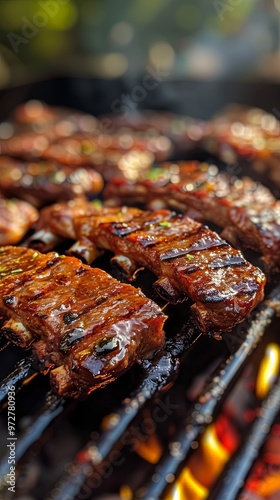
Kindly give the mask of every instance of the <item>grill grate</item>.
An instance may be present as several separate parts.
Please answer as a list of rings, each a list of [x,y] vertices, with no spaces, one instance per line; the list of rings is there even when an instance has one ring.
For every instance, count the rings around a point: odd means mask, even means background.
[[[64,400],[60,400],[58,399],[50,393],[46,397],[46,402],[45,406],[34,419],[32,424],[28,426],[25,432],[17,439],[16,456],[16,464],[21,459],[32,444],[39,440],[43,433],[47,428],[56,418],[59,415],[63,412],[65,404]],[[8,472],[10,468],[7,455],[2,460],[0,464],[0,477],[4,477]]]
[[[18,389],[20,389],[27,377],[33,373],[32,366],[32,357],[27,357],[29,358],[24,358],[19,361],[16,365],[14,370],[1,382],[0,387],[0,404],[5,406],[5,402],[8,395],[9,390],[9,386],[14,385]]]
[[[136,494],[135,498],[148,500],[161,498],[169,486],[170,478],[174,481],[178,476],[191,449],[192,444],[212,420],[214,414],[221,404],[223,398],[228,392],[275,316],[280,299],[280,285],[269,294],[267,298],[255,311],[250,318],[225,339],[229,344],[234,338],[239,343],[234,353],[223,361],[189,411],[187,419],[182,425],[178,433],[173,437],[168,449],[155,467],[151,476]],[[118,449],[122,437],[142,411],[143,407],[174,380],[179,368],[179,360],[189,347],[198,340],[197,334],[190,325],[173,338],[167,339],[164,351],[160,352],[154,359],[143,363],[142,377],[128,396],[124,398],[117,409],[113,410],[108,428],[101,433],[93,446],[92,440],[76,455],[84,457],[83,461],[76,459],[54,489],[53,498],[61,498],[74,499],[83,492],[83,485],[90,475],[105,461],[109,464],[113,449]],[[16,459],[17,463],[26,452],[42,435],[53,421],[65,411],[65,401],[48,393],[45,406],[34,419],[32,423],[18,439]],[[1,389],[2,401],[6,398],[8,384],[12,383],[21,386],[29,375],[32,368],[32,356],[18,362],[16,368],[2,383]],[[267,400],[271,406],[263,402],[263,408],[267,410],[264,415],[264,420],[260,420],[259,425],[272,421],[278,410],[278,401],[273,391]],[[244,479],[245,469],[238,465],[244,454],[249,454],[248,468],[254,457],[250,448],[240,449],[240,458],[237,462],[236,467],[241,478]],[[222,496],[228,488],[237,487],[229,472],[221,486]],[[0,472],[3,478],[8,471],[6,456],[0,466]],[[258,435],[256,444],[260,447],[265,436],[264,432]],[[179,452],[174,455],[172,443],[179,443]],[[255,423],[252,432],[252,439],[254,437]]]
[[[99,465],[105,460],[109,463],[111,452],[118,444],[124,434],[148,401],[155,397],[155,395],[166,387],[174,378],[179,367],[179,359],[190,345],[191,341],[197,340],[191,327],[176,336],[174,339],[167,340],[164,351],[160,353],[151,361],[146,362],[144,368],[144,377],[130,395],[123,400],[118,408],[112,412],[108,430],[103,432],[94,444],[95,451],[94,455],[88,451],[92,448],[93,443],[91,441],[77,454],[89,458],[81,463],[78,459],[73,463],[68,474],[63,478],[55,488],[55,495],[53,498],[61,498],[74,499],[79,492],[89,475],[89,468],[94,472],[94,467]]]
[[[210,381],[194,405],[187,420],[184,425],[182,430],[178,432],[173,441],[180,444],[180,452],[177,454],[172,454],[173,447],[170,445],[168,450],[164,456],[157,465],[153,473],[153,479],[146,484],[135,497],[150,500],[160,498],[164,493],[168,487],[167,477],[173,478],[173,481],[177,478],[181,471],[188,454],[191,450],[192,443],[202,432],[207,424],[211,422],[215,411],[220,404],[223,396],[225,396],[242,368],[247,362],[248,357],[252,354],[272,320],[275,314],[277,305],[280,299],[280,287],[276,287],[271,293],[265,302],[261,304],[253,315],[253,319],[247,321],[246,324],[248,331],[245,339],[235,353],[230,356],[226,361],[222,363],[217,372]],[[225,496],[222,498],[229,498]]]
[[[118,417],[118,425],[103,433],[98,444],[98,451],[99,461],[105,459],[120,439],[122,435],[148,400],[152,399],[155,395],[174,379],[179,368],[179,359],[183,354],[197,338],[197,334],[191,326],[185,328],[173,338],[166,341],[165,349],[150,361],[143,362],[143,375],[135,389],[121,402],[120,407],[114,412]],[[48,393],[44,407],[33,420],[33,422],[17,440],[16,459],[17,463],[31,446],[41,437],[44,432],[65,409],[65,400],[58,398],[50,393]],[[1,400],[4,404],[10,385],[16,385],[18,389],[24,384],[32,369],[32,355],[19,361],[13,371],[5,379],[2,383],[0,389]],[[78,472],[71,479],[76,489],[78,484],[82,485],[85,477],[85,472],[88,468],[89,463],[84,463]],[[0,465],[0,475],[4,477],[10,469],[6,455]],[[72,482],[68,478],[67,490]]]
[[[263,403],[260,409],[260,415],[255,421],[249,434],[235,457],[229,463],[217,484],[209,496],[209,500],[236,500],[240,491],[244,484],[246,478],[259,454],[260,449],[264,442],[270,429],[276,418],[280,408],[280,378],[278,380]]]
[[[279,307],[280,295],[279,285],[257,309],[248,320],[239,325],[231,335],[224,335],[224,339],[233,354],[225,358],[189,411],[187,419],[181,424],[178,433],[174,436],[160,461],[153,467],[153,471],[146,480],[144,487],[136,493],[136,498],[149,500],[162,498],[168,489],[170,480],[175,481],[183,467],[185,461],[191,450],[192,442],[196,440],[219,409],[225,397],[269,327]],[[80,451],[67,472],[61,478],[51,495],[52,499],[64,499],[87,498],[83,489],[85,481],[103,462],[109,463],[111,452],[121,446],[120,440],[124,434],[141,415],[142,411],[158,393],[169,388],[179,370],[179,361],[183,354],[197,339],[197,333],[190,327],[166,342],[165,351],[161,352],[154,360],[143,363],[142,370],[142,378],[138,380],[137,384],[112,412],[113,416],[106,431],[101,432],[96,441],[90,441]],[[266,399],[262,404],[260,417],[254,423],[246,441],[231,460],[210,495],[210,499],[227,500],[235,499],[267,434],[268,429],[274,420],[279,409],[280,393],[280,381],[277,382]],[[25,454],[46,432],[51,425],[71,411],[72,405],[48,393],[43,407],[34,417],[31,423],[17,440],[16,458],[18,462]],[[32,357],[27,357],[18,362],[15,368],[0,385],[0,404],[5,407],[9,384],[13,384],[19,389],[29,380],[30,374],[34,372],[32,365]],[[7,461],[5,457],[0,465],[0,473],[4,476],[7,472]],[[171,453],[173,442],[180,443],[179,454]],[[6,348],[7,340],[0,338],[0,351]],[[57,94],[59,102],[66,92],[58,92]],[[96,101],[88,99],[86,105]],[[83,455],[83,461],[78,459],[78,455]],[[75,95],[80,98],[83,92]]]

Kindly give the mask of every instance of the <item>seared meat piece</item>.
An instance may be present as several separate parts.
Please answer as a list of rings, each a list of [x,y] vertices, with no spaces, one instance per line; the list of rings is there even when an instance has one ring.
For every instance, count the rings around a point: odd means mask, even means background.
[[[150,212],[137,211],[124,208],[115,213],[108,211],[104,214],[101,210],[94,213],[73,217],[73,228],[78,242],[69,251],[76,255],[94,255],[98,249],[108,249],[116,254],[112,262],[132,278],[138,268],[143,266],[150,270],[159,278],[154,285],[157,292],[166,299],[175,303],[189,297],[196,303],[191,307],[199,327],[203,332],[212,334],[218,338],[222,332],[230,330],[238,323],[243,320],[263,297],[265,278],[261,271],[246,262],[242,255],[213,232],[187,217],[165,210]],[[56,234],[60,235],[60,229],[55,221],[51,218],[47,226]]]
[[[1,154],[11,155],[28,159],[37,158],[41,156],[50,143],[60,138],[64,138],[77,133],[92,134],[96,134],[100,132],[99,125],[99,121],[93,116],[73,110],[48,106],[43,102],[32,100],[16,108],[11,116],[10,121],[1,124],[0,138]]]
[[[171,151],[171,141],[166,137],[157,133],[151,135],[138,132],[125,131],[125,133],[113,134],[104,134],[100,133],[95,135],[75,135],[58,141],[50,146],[44,153],[44,157],[56,159],[56,155],[61,151],[61,162],[68,164],[72,162],[72,157],[80,164],[94,165],[96,154],[99,150],[104,151],[104,156],[107,151],[111,153],[116,152],[124,154],[130,151],[141,151],[150,153],[152,157],[159,161],[166,159],[169,155]]]
[[[213,154],[213,153],[228,163],[234,163],[237,161],[241,161],[252,167],[261,177],[265,184],[269,179],[280,188],[280,171],[279,167],[280,147],[280,122],[274,115],[259,108],[254,108],[238,105],[231,105],[222,110],[209,124],[209,136],[203,141],[202,146]]]
[[[49,144],[54,138],[52,133],[50,134],[49,132],[39,133],[32,131],[26,131],[19,133],[17,133],[6,139],[0,138],[0,146],[2,155],[12,156],[27,159],[40,158],[45,150],[49,145]]]
[[[58,107],[50,106],[41,101],[35,100],[30,100],[14,109],[11,119],[16,129],[28,131],[28,130],[40,133],[41,132],[52,131],[54,137],[65,137],[78,132],[91,133],[96,133],[99,129],[99,123],[98,119],[91,115],[76,110]]]
[[[119,283],[105,272],[85,265],[73,257],[58,256],[55,252],[43,255],[26,248],[2,247],[0,251],[0,314],[3,318],[1,332],[14,343],[23,347],[29,347],[32,343],[32,348],[43,371],[50,372],[51,384],[60,396],[77,396],[83,393],[88,393],[111,382],[136,362],[151,356],[154,352],[162,347],[164,340],[163,325],[166,318],[159,307],[131,285]]]
[[[134,130],[135,131],[144,131],[150,133],[159,132],[169,138],[176,148],[185,151],[192,149],[200,142],[203,137],[208,135],[209,131],[209,124],[193,118],[175,114],[170,112],[145,110],[138,111],[135,113],[132,112],[126,117],[115,114],[105,116],[106,123],[110,124],[110,131],[122,131],[122,132]]]
[[[102,202],[89,202],[86,198],[81,196],[67,202],[62,202],[47,206],[40,211],[40,217],[36,225],[36,230],[41,231],[49,229],[52,234],[66,238],[75,239],[75,233],[73,225],[73,219],[78,216],[93,213]],[[33,240],[36,235],[32,235],[31,240]],[[47,251],[44,247],[44,251]]]
[[[137,202],[145,202],[149,206],[167,206],[188,212],[192,211],[192,215],[208,220],[225,229],[225,234],[237,236],[241,242],[257,251],[262,253],[268,266],[272,267],[280,265],[280,202],[276,200],[267,188],[246,177],[239,179],[230,176],[224,173],[219,173],[217,167],[203,163],[193,162],[180,162],[176,164],[163,164],[163,168],[158,170],[158,176],[155,168],[150,175],[150,178],[134,184],[126,181],[117,179],[109,183],[103,195],[110,200],[110,204],[117,205],[121,203],[129,204]]]
[[[101,174],[103,178],[107,181],[114,177],[123,177],[132,180],[136,180],[142,177],[143,173],[149,169],[154,161],[155,157],[153,153],[146,151],[136,150],[132,149],[127,151],[107,148],[103,147],[98,147],[92,139],[85,136],[80,138],[74,137],[70,137],[66,139],[62,139],[51,144],[44,152],[42,156],[45,158],[57,161],[63,164],[75,167],[87,166],[93,168]]]
[[[27,202],[15,199],[7,199],[0,197],[0,245],[8,245],[18,243],[37,220],[39,215],[37,210]]]
[[[140,179],[144,170],[150,168],[154,161],[162,161],[168,158],[172,149],[172,143],[168,137],[155,129],[146,131],[120,130],[112,134],[102,131],[102,123],[92,116],[70,110],[50,107],[38,101],[30,101],[16,109],[10,122],[2,124],[0,132],[0,140],[1,154],[27,159],[42,158],[59,162],[72,167],[83,166],[94,168],[107,180],[115,176],[124,177],[133,180]]]
[[[76,231],[79,238],[86,237],[98,247],[105,248],[112,251],[117,255],[128,257],[132,262],[132,268],[139,266],[144,266],[156,274],[160,278],[154,285],[158,293],[169,300],[177,301],[188,296],[196,303],[191,308],[201,330],[218,336],[223,332],[232,329],[235,324],[242,321],[263,297],[263,291],[265,280],[261,271],[247,263],[240,253],[232,248],[215,233],[204,227],[199,223],[188,218],[168,211],[158,211],[143,214],[129,222],[103,223],[97,226],[91,222],[92,217],[80,217],[76,224]],[[80,224],[80,231],[77,230]]]
[[[57,203],[44,208],[40,213],[40,218],[36,226],[36,232],[29,238],[29,245],[38,250],[44,252],[54,249],[56,245],[65,239],[77,240],[76,229],[73,222],[81,215],[94,215],[99,217],[94,219],[97,224],[101,222],[113,222],[117,219],[123,221],[130,220],[134,217],[141,214],[141,210],[130,208],[129,210],[116,208],[110,208],[102,207],[101,202],[96,201],[90,202],[84,198],[80,197],[68,202]],[[90,250],[88,243],[87,246],[76,244],[77,254],[87,262],[91,262],[102,253],[95,245],[90,245]]]
[[[54,162],[42,161],[27,163],[7,157],[1,155],[0,160],[0,191],[9,196],[15,195],[26,200],[36,206],[41,206],[48,203],[54,203],[57,199],[64,200],[68,200],[73,198],[82,194],[94,195],[100,192],[103,186],[103,182],[102,177],[98,173],[91,169],[79,168],[74,170],[68,166],[60,165]]]

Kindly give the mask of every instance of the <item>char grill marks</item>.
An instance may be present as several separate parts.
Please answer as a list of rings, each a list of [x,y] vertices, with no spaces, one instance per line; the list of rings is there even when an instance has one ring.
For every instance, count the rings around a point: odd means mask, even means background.
[[[241,253],[234,249],[214,232],[186,216],[176,214],[167,210],[160,210],[151,212],[125,208],[119,209],[108,209],[104,212],[100,210],[90,214],[73,217],[73,228],[78,242],[69,250],[75,254],[86,255],[95,255],[99,249],[111,250],[115,255],[112,262],[122,269],[131,278],[139,267],[145,267],[153,272],[158,278],[154,286],[158,293],[169,301],[176,302],[189,297],[195,302],[191,309],[201,330],[219,337],[223,331],[231,330],[235,325],[243,320],[263,297],[265,278],[259,269],[246,262]],[[59,234],[59,219],[49,218],[49,227],[55,234]]]
[[[175,208],[199,218],[210,221],[225,229],[224,236],[232,242],[236,243],[240,241],[251,248],[261,253],[269,267],[279,267],[280,263],[280,202],[276,200],[267,188],[246,177],[239,179],[231,177],[224,173],[219,173],[217,167],[203,163],[193,162],[180,162],[176,164],[163,164],[162,169],[154,169],[150,174],[150,178],[141,182],[131,183],[124,180],[116,180],[107,185],[105,192],[105,197],[113,199],[116,204],[124,203],[131,204],[134,197],[139,202],[152,206],[165,206]]]
[[[0,248],[0,314],[3,318],[1,330],[13,343],[23,347],[32,347],[42,371],[50,371],[51,384],[61,396],[76,396],[84,392],[88,393],[97,388],[105,385],[116,378],[135,362],[150,356],[163,345],[164,335],[162,330],[165,318],[159,307],[131,285],[120,283],[101,270],[92,268],[73,257],[59,256],[54,252],[43,255],[30,249],[6,246]]]
[[[0,197],[0,245],[13,244],[18,243],[37,220],[39,215],[37,210],[27,202],[15,199],[7,199]]]

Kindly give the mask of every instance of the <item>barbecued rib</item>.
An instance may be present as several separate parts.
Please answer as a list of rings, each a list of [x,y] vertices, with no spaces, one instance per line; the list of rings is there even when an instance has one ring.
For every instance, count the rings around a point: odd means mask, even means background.
[[[274,186],[280,186],[280,171],[279,166],[280,144],[280,122],[278,117],[259,108],[252,108],[235,104],[225,107],[209,124],[208,132],[202,140],[201,146],[227,163],[245,162],[246,166],[254,169],[261,177],[264,183],[271,179]]]
[[[44,157],[49,158],[55,158],[60,150],[62,156],[61,161],[71,165],[71,157],[75,158],[81,164],[92,164],[95,159],[95,154],[99,150],[106,151],[116,152],[124,154],[132,150],[152,153],[157,161],[166,160],[171,151],[171,142],[166,136],[154,131],[153,133],[149,132],[137,132],[129,130],[111,134],[102,133],[87,135],[72,135],[69,137],[60,139],[44,151]]]
[[[153,169],[146,180],[134,183],[118,179],[113,181],[107,185],[104,195],[109,200],[110,204],[118,205],[122,203],[129,204],[140,202],[153,207],[157,206],[174,208],[191,214],[212,222],[225,229],[224,236],[233,241],[237,239],[247,246],[263,254],[268,267],[280,266],[280,202],[276,200],[267,188],[246,177],[239,179],[232,177],[225,173],[219,173],[216,166],[195,162],[180,162],[176,164],[163,164],[162,169]]]
[[[15,108],[10,119],[14,126],[25,130],[32,130],[44,133],[52,130],[56,137],[64,137],[76,133],[96,133],[99,129],[99,120],[92,115],[74,109],[52,106],[50,106],[43,101],[31,100],[20,105]]]
[[[69,251],[76,255],[93,255],[101,249],[108,249],[115,253],[113,263],[122,269],[129,277],[133,276],[137,268],[144,266],[153,272],[158,278],[154,285],[157,292],[167,300],[175,302],[190,297],[195,303],[191,308],[197,323],[202,331],[219,337],[222,332],[230,330],[238,323],[243,320],[263,297],[265,278],[260,270],[246,262],[241,253],[231,247],[215,233],[194,220],[167,210],[149,212],[125,208],[100,210],[84,215],[73,216],[73,224],[71,228],[71,237],[75,236],[78,241]],[[44,220],[50,231],[58,235],[65,234],[65,226],[60,230],[59,216],[52,217],[50,207],[48,223]],[[33,236],[36,245],[38,241],[38,233]]]
[[[90,202],[84,197],[79,197],[67,202],[63,202],[48,206],[42,209],[40,213],[40,217],[36,226],[36,232],[30,237],[29,242],[31,247],[43,252],[55,249],[56,245],[66,239],[77,240],[76,230],[74,227],[74,220],[81,215],[98,215],[98,223],[102,214],[102,221],[115,221],[117,218],[121,220],[130,220],[137,215],[141,213],[141,210],[131,208],[127,211],[123,208],[121,212],[119,208],[111,208],[101,207],[103,205],[97,200]],[[95,246],[91,245],[91,251],[88,253],[89,248],[81,247],[81,252],[86,251],[83,255],[79,254],[86,262],[91,263],[101,252]]]
[[[8,199],[0,197],[0,245],[5,245],[18,243],[37,220],[39,215],[37,210],[27,202],[15,199]]]
[[[163,324],[166,318],[159,307],[131,285],[120,283],[101,270],[93,269],[74,257],[59,256],[55,252],[43,255],[30,249],[9,246],[0,248],[0,314],[3,318],[1,330],[11,342],[23,347],[32,347],[42,371],[49,372],[52,385],[60,396],[77,396],[83,393],[88,393],[107,384],[119,376],[135,362],[149,357],[164,344]]]
[[[100,192],[103,186],[102,176],[92,169],[78,168],[74,170],[70,167],[58,164],[54,162],[42,161],[32,162],[28,163],[5,156],[0,156],[0,191],[8,196],[16,196],[26,200],[36,206],[41,206],[48,203],[53,203],[57,200],[68,200],[81,195],[81,194],[94,195]]]
[[[106,181],[114,177],[123,177],[134,180],[142,177],[143,173],[149,169],[157,156],[153,153],[154,146],[149,149],[137,148],[135,143],[134,147],[127,148],[117,147],[118,143],[112,143],[114,137],[98,135],[98,137],[90,136],[73,136],[62,139],[52,143],[47,147],[42,155],[43,158],[57,161],[61,163],[72,167],[85,166],[93,168],[101,174]],[[164,154],[159,152],[158,156],[162,158],[167,158],[167,153]],[[158,138],[159,146],[163,141],[167,138]],[[132,144],[134,140],[130,137]],[[105,146],[107,140],[107,146]]]

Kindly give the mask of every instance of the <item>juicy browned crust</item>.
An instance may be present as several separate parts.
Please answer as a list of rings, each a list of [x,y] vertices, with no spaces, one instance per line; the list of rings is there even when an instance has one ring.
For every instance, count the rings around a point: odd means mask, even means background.
[[[72,214],[73,223],[71,228],[78,241],[69,251],[84,256],[83,251],[94,255],[94,248],[111,250],[115,254],[114,263],[132,277],[137,268],[143,266],[149,269],[159,278],[155,285],[156,291],[166,299],[174,302],[190,297],[195,303],[192,308],[198,324],[202,331],[218,336],[224,331],[230,330],[245,318],[263,297],[265,278],[261,271],[247,262],[240,253],[223,240],[217,234],[193,220],[166,210],[150,212],[125,208],[100,210],[89,214],[76,216]],[[58,217],[48,220],[48,226],[54,234],[61,234]]]
[[[245,245],[261,253],[269,267],[280,266],[280,202],[276,200],[267,188],[246,177],[239,179],[223,173],[219,173],[217,167],[203,163],[193,162],[180,162],[176,164],[164,164],[162,169],[152,171],[149,179],[135,183],[130,183],[124,180],[116,180],[107,185],[104,195],[112,203],[117,205],[121,203],[130,204],[137,202],[153,206],[157,205],[175,208],[192,215],[212,222],[221,227],[226,229],[225,235],[232,241],[237,237]]]
[[[84,392],[88,393],[112,381],[126,370],[135,362],[150,356],[164,344],[163,324],[166,318],[158,306],[130,285],[120,283],[101,270],[92,268],[83,264],[77,258],[60,256],[55,253],[41,254],[30,249],[11,247],[0,247],[0,314],[3,318],[1,331],[13,342],[23,347],[32,347],[44,372],[50,371],[51,384],[61,396],[76,396]]]
[[[39,207],[48,203],[53,203],[57,200],[68,200],[83,194],[92,195],[99,193],[103,187],[103,181],[101,175],[96,172],[92,169],[79,168],[74,170],[70,167],[47,161],[40,161],[28,163],[5,156],[0,156],[0,190],[7,196],[16,196],[25,200]]]
[[[39,215],[37,210],[27,202],[15,199],[7,199],[0,197],[0,245],[4,245],[15,244],[19,242],[38,219]]]
[[[204,333],[211,333],[216,335],[231,329],[238,323],[242,321],[263,297],[265,278],[261,271],[245,261],[241,253],[231,247],[215,233],[185,216],[181,216],[169,211],[146,212],[129,222],[102,223],[96,227],[91,221],[90,217],[80,217],[80,237],[85,236],[99,247],[109,249],[117,255],[123,255],[128,257],[138,265],[146,267],[156,274],[160,279],[154,284],[158,292],[169,300],[177,301],[184,297],[189,296],[195,303],[192,308],[199,326]]]

